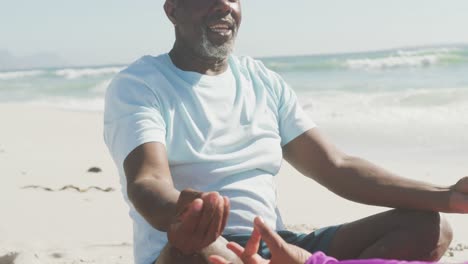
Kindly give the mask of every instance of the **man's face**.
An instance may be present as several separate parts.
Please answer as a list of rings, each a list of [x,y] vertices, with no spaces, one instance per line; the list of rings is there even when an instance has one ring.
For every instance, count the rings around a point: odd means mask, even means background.
[[[241,22],[241,13],[240,0],[175,0],[173,16],[175,20],[176,36],[177,41],[183,42],[185,46],[190,48],[199,55],[206,57],[220,59],[226,58],[233,51],[236,36]]]

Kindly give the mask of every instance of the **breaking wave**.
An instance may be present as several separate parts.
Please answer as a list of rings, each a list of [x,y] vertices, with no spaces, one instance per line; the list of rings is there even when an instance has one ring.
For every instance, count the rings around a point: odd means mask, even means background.
[[[446,47],[442,48],[399,49],[394,50],[373,52],[341,54],[304,56],[291,57],[269,58],[261,59],[268,67],[276,71],[283,72],[296,72],[342,70],[382,70],[400,68],[417,68],[435,66],[447,66],[464,64],[468,64],[468,47]]]
[[[66,78],[67,79],[75,79],[85,77],[94,77],[104,75],[108,75],[115,74],[122,70],[124,68],[120,67],[107,67],[105,68],[91,68],[75,69],[71,68],[67,69],[62,69],[55,71],[55,75]]]
[[[0,80],[10,80],[23,78],[28,77],[32,77],[41,75],[45,73],[45,71],[41,70],[29,70],[27,71],[14,71],[4,72],[0,72]]]

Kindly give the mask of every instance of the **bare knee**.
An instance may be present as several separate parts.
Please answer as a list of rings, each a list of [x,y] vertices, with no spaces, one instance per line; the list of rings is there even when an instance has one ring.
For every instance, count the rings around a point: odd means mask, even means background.
[[[447,250],[451,243],[453,238],[453,232],[451,227],[446,218],[439,214],[438,229],[439,233],[437,237],[438,239],[434,249],[431,255],[428,260],[431,261],[437,261],[441,259]]]
[[[415,242],[419,247],[421,255],[418,259],[430,261],[436,261],[440,259],[448,248],[453,238],[452,230],[446,219],[438,212],[416,211],[400,210],[396,210],[396,213],[405,214],[402,225],[407,225],[408,230],[414,231],[413,237]]]
[[[433,241],[434,245],[436,243],[440,244],[442,242],[448,246],[452,240],[453,235],[451,227],[447,220],[438,212],[418,211],[407,211],[411,218],[408,222],[411,226],[413,228],[419,231],[421,237],[429,241]]]

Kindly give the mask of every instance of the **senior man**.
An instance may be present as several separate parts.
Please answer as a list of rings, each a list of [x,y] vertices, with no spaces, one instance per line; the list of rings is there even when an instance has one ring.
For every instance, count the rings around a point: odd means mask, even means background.
[[[124,195],[130,207],[130,215],[133,220],[135,262],[139,264],[162,263],[204,263],[209,255],[216,254],[237,262],[236,257],[225,248],[226,240],[245,243],[251,234],[253,220],[258,214],[287,241],[311,252],[320,250],[339,259],[381,257],[405,259],[436,260],[441,257],[451,242],[451,229],[438,212],[468,213],[468,179],[464,178],[453,186],[442,187],[397,176],[362,159],[346,155],[325,139],[299,106],[296,96],[280,76],[269,70],[260,62],[248,57],[238,57],[231,55],[241,21],[241,4],[239,0],[166,0],[164,10],[174,26],[176,39],[172,50],[167,54],[143,57],[118,74],[109,86],[106,96],[105,119],[105,141],[119,170]],[[284,158],[303,174],[344,198],[366,204],[398,208],[350,223],[324,228],[307,235],[286,231],[277,208],[274,176],[278,171]],[[269,253],[265,245],[259,253],[268,259]],[[308,202],[313,202],[313,196],[308,195]]]

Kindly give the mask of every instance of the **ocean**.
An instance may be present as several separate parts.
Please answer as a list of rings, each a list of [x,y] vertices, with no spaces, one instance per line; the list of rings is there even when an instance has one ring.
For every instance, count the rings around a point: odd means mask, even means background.
[[[301,103],[317,122],[342,122],[363,123],[374,122],[397,123],[414,121],[439,124],[450,122],[460,122],[468,125],[468,45],[449,45],[443,46],[399,49],[356,53],[282,57],[260,58],[269,68],[279,73],[296,92]],[[78,111],[102,111],[104,103],[103,99],[106,88],[114,75],[125,67],[125,65],[106,65],[108,66],[44,69],[0,72],[0,102],[17,102],[56,107],[62,109]]]
[[[295,91],[306,109],[314,115],[314,120],[325,121],[335,120],[341,122],[363,123],[372,122],[409,122],[413,121],[426,122],[461,122],[468,123],[468,46],[447,46],[392,50],[358,53],[276,58],[264,59],[265,64],[272,69],[280,73]]]

